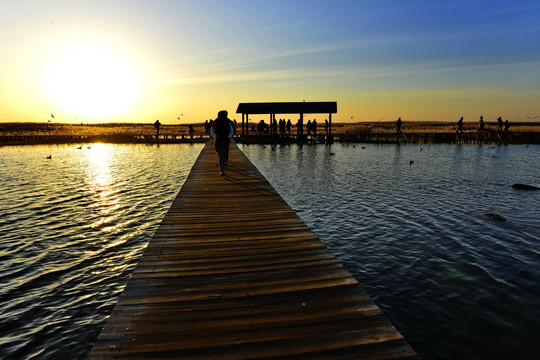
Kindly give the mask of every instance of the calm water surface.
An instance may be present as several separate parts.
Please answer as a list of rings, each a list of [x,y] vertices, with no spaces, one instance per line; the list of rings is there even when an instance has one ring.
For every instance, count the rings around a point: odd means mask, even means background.
[[[519,182],[540,186],[540,146],[412,145],[336,145],[329,146],[244,146],[243,150],[289,204],[343,263],[407,338],[423,359],[537,359],[540,326],[540,191],[521,191],[511,188],[511,184]],[[497,213],[507,220],[499,222],[487,217],[485,213]]]
[[[493,358],[524,359],[537,357],[536,342],[540,325],[540,192],[514,190],[509,185],[519,182],[540,186],[540,147],[513,146],[437,145],[431,146],[401,145],[336,145],[328,146],[240,146],[283,197],[346,266],[424,359],[484,359]],[[162,146],[93,144],[91,149],[68,146],[33,146],[0,148],[0,281],[0,358],[84,359],[126,283],[142,252],[184,181],[203,145],[172,145]],[[507,220],[500,223],[484,215],[489,212],[503,215]]]

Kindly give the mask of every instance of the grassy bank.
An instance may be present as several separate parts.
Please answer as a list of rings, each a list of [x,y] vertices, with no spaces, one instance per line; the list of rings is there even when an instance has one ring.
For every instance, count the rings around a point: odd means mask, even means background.
[[[156,130],[152,124],[116,123],[94,124],[36,123],[0,123],[0,135],[9,136],[39,135],[58,136],[71,136],[75,135],[96,136],[139,136],[155,134]],[[395,133],[395,122],[362,122],[360,123],[334,123],[331,131],[335,134],[363,134],[367,133],[378,134]],[[405,133],[455,133],[457,128],[454,123],[438,122],[404,122],[401,129]],[[160,125],[160,135],[189,135],[189,123],[180,125]],[[511,123],[510,133],[531,132],[540,132],[540,122],[529,123]],[[463,127],[464,132],[473,132],[478,130],[478,123],[465,123]],[[193,125],[196,136],[205,134],[204,124],[197,123]],[[496,131],[498,125],[494,122],[485,124],[486,131]],[[319,124],[319,131],[324,131],[323,127]]]
[[[457,127],[454,123],[436,122],[404,122],[401,129],[405,136],[394,137],[396,131],[394,122],[363,122],[359,123],[334,123],[332,129],[335,139],[339,141],[378,142],[392,142],[396,141],[415,142],[454,142],[458,141],[475,142],[495,142],[540,144],[540,122],[512,123],[508,134],[497,133],[497,123],[486,123],[485,130],[482,134],[478,133],[478,123],[465,123],[463,127],[464,134],[457,140],[455,135]],[[76,142],[84,138],[90,141],[117,142],[131,142],[135,141],[146,142],[155,137],[156,130],[153,124],[118,123],[96,124],[31,123],[0,123],[0,143],[15,143]],[[189,137],[189,123],[180,125],[161,125],[160,132],[160,141],[185,140]],[[204,123],[193,124],[195,140],[202,141],[201,136],[205,134]],[[324,126],[318,126],[318,133],[324,133]],[[237,134],[241,134],[241,124],[238,124]],[[263,136],[257,141],[269,141]],[[295,134],[296,126],[290,130]],[[249,131],[249,135],[255,135],[254,131]]]
[[[360,134],[367,133],[376,134],[395,133],[396,129],[394,122],[364,122],[360,123],[339,123],[334,126],[334,134]],[[457,129],[456,123],[438,122],[404,122],[401,129],[404,133],[412,133],[416,134],[429,133],[455,133]],[[540,122],[530,123],[511,123],[509,132],[513,133],[530,132],[540,132]],[[464,132],[478,132],[478,123],[468,123],[464,122],[463,129]],[[497,131],[497,122],[490,123],[486,122],[485,127],[486,132]]]
[[[155,127],[151,124],[116,123],[96,124],[74,124],[52,123],[0,123],[0,135],[9,136],[106,136],[142,136],[156,133]],[[161,125],[160,130],[160,134],[165,135],[188,135],[189,131],[188,125]],[[197,133],[204,134],[204,125],[198,124],[194,127]]]

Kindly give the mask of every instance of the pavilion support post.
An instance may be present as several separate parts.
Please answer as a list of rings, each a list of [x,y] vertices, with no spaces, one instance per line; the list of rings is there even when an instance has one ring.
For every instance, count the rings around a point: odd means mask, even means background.
[[[303,138],[303,113],[300,113],[299,124],[299,126],[298,131],[299,129],[298,138],[299,140]]]
[[[329,135],[332,135],[332,115],[333,114],[329,113]]]
[[[332,141],[333,143],[332,126],[332,113],[329,113],[329,130],[328,137],[327,141],[331,143]]]
[[[242,113],[242,131],[241,133],[243,137],[245,135],[244,128],[245,130],[244,125],[244,115],[246,114]]]

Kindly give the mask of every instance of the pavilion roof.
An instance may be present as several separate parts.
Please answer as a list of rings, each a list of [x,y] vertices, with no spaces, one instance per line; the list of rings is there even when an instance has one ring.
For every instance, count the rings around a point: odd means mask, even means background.
[[[236,113],[249,114],[291,114],[324,113],[337,113],[337,102],[267,102],[263,103],[239,103]]]

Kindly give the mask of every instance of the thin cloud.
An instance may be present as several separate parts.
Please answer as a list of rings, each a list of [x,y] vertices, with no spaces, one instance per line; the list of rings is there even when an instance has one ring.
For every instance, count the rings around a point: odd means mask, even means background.
[[[264,31],[272,31],[289,30],[295,28],[308,26],[311,23],[301,20],[295,20],[295,21],[288,23],[283,23],[273,24],[270,26],[263,26],[262,29]]]
[[[480,64],[475,65],[451,61],[447,62],[426,62],[404,65],[372,66],[329,67],[325,66],[299,67],[281,70],[255,71],[243,71],[242,67],[229,66],[225,64],[216,64],[212,67],[207,67],[181,74],[175,74],[176,76],[164,79],[162,83],[173,85],[200,84],[231,82],[248,82],[269,81],[280,82],[293,81],[334,80],[340,82],[349,82],[354,80],[384,78],[396,78],[406,76],[414,76],[427,75],[446,72],[466,72],[482,70],[500,70],[504,68],[510,69],[518,65],[534,67],[540,66],[540,62],[526,62],[484,65]]]

